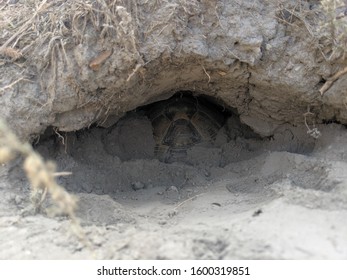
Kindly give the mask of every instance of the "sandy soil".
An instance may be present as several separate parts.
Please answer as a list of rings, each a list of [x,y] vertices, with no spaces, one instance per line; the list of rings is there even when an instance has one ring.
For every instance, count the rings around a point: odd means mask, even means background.
[[[73,175],[59,178],[59,182],[79,198],[78,216],[85,231],[92,244],[92,248],[87,248],[77,240],[67,218],[58,216],[52,217],[49,211],[38,214],[31,213],[30,188],[20,168],[20,158],[14,165],[1,167],[0,196],[0,259],[7,259],[235,259],[347,259],[347,172],[346,128],[336,124],[318,126],[322,136],[316,140],[306,134],[306,129],[289,126],[282,127],[270,138],[261,139],[240,123],[236,117],[230,117],[212,146],[197,146],[188,151],[186,161],[167,164],[155,159],[153,153],[154,145],[150,121],[140,112],[129,114],[114,126],[108,129],[98,128],[63,134],[64,140],[54,133],[43,136],[35,148],[43,155],[56,161],[60,171],[71,171]],[[47,200],[46,207],[50,210],[51,203]]]
[[[43,211],[34,214],[29,184],[21,168],[22,159],[0,167],[0,259],[233,259],[347,259],[347,167],[346,126],[347,122],[346,97],[347,75],[332,79],[337,73],[345,73],[346,18],[323,8],[320,1],[245,0],[147,1],[82,1],[33,1],[5,1],[0,10],[0,43],[0,116],[21,139],[30,141],[43,156],[56,162],[60,171],[73,172],[70,176],[58,177],[59,183],[79,198],[78,216],[91,245],[87,248],[76,236],[68,219],[56,213],[52,201],[46,199]],[[212,145],[198,145],[191,148],[180,162],[164,163],[155,158],[151,123],[139,108],[170,97],[175,93],[188,91],[197,96],[203,95],[239,115],[230,117]],[[312,138],[316,123],[321,135],[318,139]]]

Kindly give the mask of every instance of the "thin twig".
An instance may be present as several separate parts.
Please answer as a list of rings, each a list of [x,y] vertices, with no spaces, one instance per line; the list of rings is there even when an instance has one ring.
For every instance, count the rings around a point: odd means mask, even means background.
[[[67,176],[72,175],[72,172],[54,172],[53,175],[54,177]]]
[[[203,193],[196,195],[185,200],[174,207],[175,210],[180,207],[186,203],[195,199],[205,194],[206,193]]]

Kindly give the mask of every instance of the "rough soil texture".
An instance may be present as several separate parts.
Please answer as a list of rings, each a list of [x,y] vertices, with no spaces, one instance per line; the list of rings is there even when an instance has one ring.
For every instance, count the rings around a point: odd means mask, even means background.
[[[49,137],[37,145],[37,150],[46,157],[55,159],[61,171],[72,171],[73,175],[59,178],[59,182],[79,198],[79,208],[77,214],[86,233],[92,244],[93,251],[86,249],[73,234],[69,223],[65,217],[49,218],[49,214],[33,215],[30,209],[30,188],[17,164],[13,166],[7,175],[3,174],[1,182],[0,236],[1,241],[0,259],[53,259],[89,258],[142,259],[245,259],[343,259],[347,257],[347,227],[345,222],[347,214],[346,170],[347,166],[346,129],[339,125],[320,126],[322,134],[318,141],[308,137],[305,130],[289,126],[275,134],[272,139],[245,138],[241,134],[229,140],[225,138],[211,147],[194,147],[189,150],[186,161],[167,164],[159,161],[153,157],[153,136],[133,127],[148,128],[149,122],[146,117],[132,113],[121,120],[116,126],[109,129],[96,128],[68,134],[64,146],[58,137]],[[142,146],[136,143],[141,137]],[[45,203],[49,210],[50,201]]]
[[[318,1],[229,1],[225,0],[167,1],[49,1],[38,9],[33,1],[6,1],[0,12],[15,16],[0,21],[0,115],[22,139],[29,139],[41,154],[57,162],[59,171],[70,171],[72,175],[58,178],[60,184],[79,198],[78,216],[91,245],[88,249],[76,238],[67,217],[52,214],[50,199],[45,200],[45,210],[38,214],[33,213],[30,198],[30,186],[21,168],[21,158],[0,168],[0,259],[77,259],[81,258],[124,259],[347,259],[347,142],[346,75],[342,76],[322,95],[319,90],[327,79],[345,66],[344,60],[328,61],[325,56],[330,50],[318,23],[323,14]],[[167,98],[180,91],[190,91],[195,95],[209,96],[230,114],[212,146],[192,146],[183,162],[165,163],[155,158],[152,125],[140,107]],[[21,51],[20,57],[4,52],[4,46]],[[24,22],[24,26],[18,34],[11,30]]]
[[[8,4],[3,10],[10,19],[2,23],[2,42],[22,52],[23,56],[14,63],[6,56],[0,67],[2,92],[0,101],[1,113],[22,138],[34,137],[51,125],[62,131],[73,131],[87,127],[94,123],[105,126],[113,125],[124,113],[146,104],[168,97],[181,90],[190,90],[197,94],[212,96],[237,110],[242,121],[264,136],[272,135],[277,126],[284,123],[301,124],[305,121],[303,114],[309,111],[314,114],[307,115],[309,125],[331,119],[347,124],[345,85],[347,76],[343,76],[322,96],[318,91],[326,80],[344,66],[343,60],[332,62],[325,59],[329,50],[329,44],[323,45],[327,38],[318,23],[323,14],[318,1],[214,1],[206,0],[184,1],[180,0],[162,1],[92,1],[85,4],[75,1],[51,1],[37,11],[37,17],[32,18],[35,1],[19,1],[13,5]],[[29,22],[22,34],[11,39],[13,32],[7,21],[13,20],[13,26],[18,26],[18,18],[22,10],[22,15],[30,15]],[[15,82],[14,86],[6,87]]]

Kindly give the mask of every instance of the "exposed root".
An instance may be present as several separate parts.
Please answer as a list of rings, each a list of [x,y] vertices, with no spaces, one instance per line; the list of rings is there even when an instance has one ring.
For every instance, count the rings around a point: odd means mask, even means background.
[[[307,119],[308,116],[314,116],[314,113],[310,112],[310,108],[308,108],[306,113],[303,114],[304,118],[304,122],[307,129],[307,134],[308,134],[312,137],[316,139],[317,139],[321,136],[321,132],[316,128],[314,122],[313,125],[312,129],[308,124]]]
[[[58,128],[54,127],[56,128],[53,129],[55,133],[61,141],[61,142],[65,147],[65,138],[58,132]]]
[[[345,67],[345,68],[341,70],[336,73],[326,81],[324,85],[323,85],[319,91],[322,96],[331,86],[332,86],[334,82],[342,76],[346,74],[347,72],[347,67]]]
[[[132,72],[128,77],[126,81],[129,82],[130,82],[131,78],[140,70],[143,65],[141,64],[137,64]]]
[[[211,77],[208,73],[203,65],[202,66],[203,70],[206,75],[207,75],[208,79],[208,83],[210,83],[211,79]]]
[[[29,81],[29,82],[31,81],[25,78],[26,77],[22,77],[18,79],[10,84],[0,88],[0,96],[2,95],[2,91],[3,92],[7,89],[11,88],[16,84],[24,80],[25,81]]]

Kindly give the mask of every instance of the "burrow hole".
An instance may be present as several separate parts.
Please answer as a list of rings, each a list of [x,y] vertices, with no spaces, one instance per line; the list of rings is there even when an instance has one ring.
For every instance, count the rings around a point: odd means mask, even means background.
[[[78,193],[112,194],[127,193],[156,189],[159,193],[173,186],[178,189],[182,189],[197,185],[205,186],[229,172],[244,172],[240,163],[252,160],[267,151],[285,151],[305,154],[312,150],[313,145],[310,141],[300,140],[300,132],[296,135],[295,128],[282,127],[271,137],[261,137],[254,132],[246,125],[241,123],[236,109],[227,106],[221,100],[187,91],[181,91],[166,100],[162,100],[148,105],[139,107],[123,116],[117,123],[107,129],[95,126],[75,132],[59,132],[50,127],[34,147],[44,156],[57,162],[58,170],[72,172],[71,176],[58,178],[59,182],[70,191]]]

